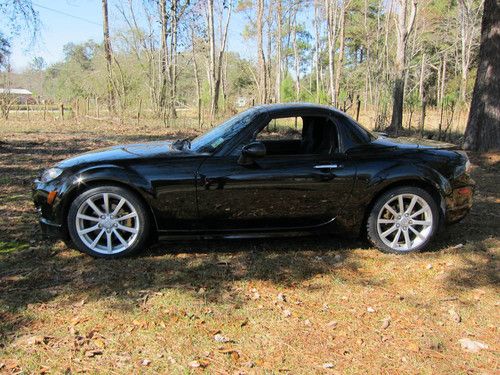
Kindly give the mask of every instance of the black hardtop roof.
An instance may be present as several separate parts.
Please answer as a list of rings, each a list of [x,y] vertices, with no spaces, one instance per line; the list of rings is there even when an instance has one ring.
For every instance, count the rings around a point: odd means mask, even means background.
[[[273,115],[286,115],[288,112],[291,116],[299,112],[305,112],[308,114],[314,114],[314,112],[319,112],[323,113],[327,112],[342,113],[334,107],[330,106],[311,103],[289,103],[269,104],[259,105],[252,108],[260,112],[266,112]]]

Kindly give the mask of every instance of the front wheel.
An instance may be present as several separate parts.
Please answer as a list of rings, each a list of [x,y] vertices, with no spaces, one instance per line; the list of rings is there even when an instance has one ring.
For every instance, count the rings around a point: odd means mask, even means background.
[[[376,201],[368,218],[367,227],[368,240],[381,251],[400,254],[421,251],[429,244],[436,232],[439,222],[439,213],[437,204],[431,195],[423,189],[415,187],[399,187],[385,193]]]
[[[67,221],[69,233],[73,242],[79,250],[95,257],[110,258],[116,258],[128,255],[141,249],[146,243],[149,231],[149,218],[142,202],[129,190],[116,186],[103,186],[90,189],[80,194],[72,203],[69,210]]]

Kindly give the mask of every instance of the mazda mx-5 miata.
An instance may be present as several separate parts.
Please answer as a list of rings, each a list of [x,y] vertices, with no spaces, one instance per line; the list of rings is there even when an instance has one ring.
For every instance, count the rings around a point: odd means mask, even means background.
[[[95,257],[114,258],[141,251],[151,239],[172,238],[241,238],[325,232],[366,236],[371,243],[382,251],[401,254],[419,251],[426,248],[437,232],[447,223],[457,222],[471,210],[474,183],[469,175],[469,162],[465,153],[453,149],[452,145],[429,141],[393,138],[368,131],[347,115],[331,107],[307,104],[277,104],[254,107],[241,113],[193,140],[161,141],[116,146],[87,153],[65,160],[47,170],[35,181],[34,198],[43,232],[67,238],[80,250]],[[276,124],[286,118],[292,122],[291,130],[283,131]]]

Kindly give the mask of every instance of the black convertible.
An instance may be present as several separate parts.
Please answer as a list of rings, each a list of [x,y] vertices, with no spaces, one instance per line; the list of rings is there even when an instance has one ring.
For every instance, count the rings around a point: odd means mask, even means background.
[[[120,257],[143,249],[148,240],[165,237],[200,238],[234,238],[325,232],[367,236],[371,243],[384,252],[407,253],[423,250],[442,226],[462,219],[471,208],[474,183],[469,176],[469,162],[465,153],[454,150],[452,145],[434,142],[398,138],[394,139],[368,131],[347,115],[331,107],[307,104],[286,104],[254,107],[239,114],[194,140],[165,141],[115,146],[67,159],[47,170],[36,180],[33,195],[44,233],[67,238],[80,250],[94,256],[109,258]]]

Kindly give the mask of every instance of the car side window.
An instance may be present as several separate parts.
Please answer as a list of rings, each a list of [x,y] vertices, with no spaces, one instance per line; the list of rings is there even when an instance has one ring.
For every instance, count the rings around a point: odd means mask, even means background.
[[[261,142],[266,146],[266,156],[287,155],[330,155],[339,151],[338,131],[336,125],[329,117],[317,116],[296,116],[298,117],[275,118],[271,119],[258,133],[254,135],[253,141]],[[249,141],[236,147],[232,154],[239,155],[243,146]]]
[[[302,117],[287,117],[285,118],[275,118],[269,121],[269,122],[257,135],[255,139],[257,141],[261,141],[263,142],[271,140],[281,141],[292,140],[302,140],[303,121]]]

